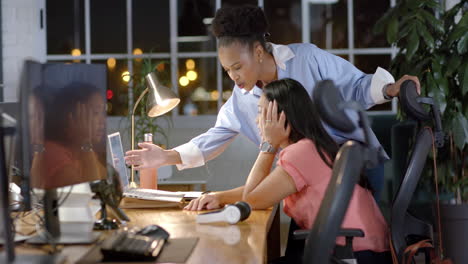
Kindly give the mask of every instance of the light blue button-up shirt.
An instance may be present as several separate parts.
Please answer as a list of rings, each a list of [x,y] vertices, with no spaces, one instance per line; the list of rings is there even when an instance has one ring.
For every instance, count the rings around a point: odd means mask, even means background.
[[[393,77],[385,70],[378,68],[375,74],[364,74],[348,61],[320,49],[313,44],[303,43],[305,44],[272,45],[272,51],[277,67],[278,79],[291,78],[300,82],[311,96],[317,82],[328,79],[333,80],[346,101],[355,100],[367,109],[378,103],[385,102],[382,93],[383,85],[394,82]],[[173,149],[180,153],[182,164],[177,165],[179,169],[201,166],[206,162],[214,158],[224,151],[240,132],[256,145],[261,144],[261,138],[255,121],[258,110],[257,105],[259,99],[263,92],[261,88],[255,86],[250,92],[235,86],[232,95],[219,111],[215,126],[204,133],[194,138],[189,142]],[[325,128],[336,142],[340,144],[349,139],[362,141],[364,137],[362,131],[357,130],[349,135],[333,129],[325,124]],[[372,146],[377,148],[380,144],[372,132],[370,136]],[[357,116],[352,116],[353,121],[357,122]],[[383,157],[388,158],[386,154],[382,152]]]

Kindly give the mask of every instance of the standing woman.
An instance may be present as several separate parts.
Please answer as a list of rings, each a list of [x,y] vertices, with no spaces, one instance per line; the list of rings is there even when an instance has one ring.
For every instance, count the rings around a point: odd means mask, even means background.
[[[211,28],[218,41],[218,54],[221,65],[235,83],[231,97],[220,110],[215,126],[203,134],[194,138],[189,142],[170,150],[164,150],[153,144],[140,143],[141,150],[128,151],[126,158],[128,165],[135,165],[136,169],[169,165],[176,165],[180,169],[202,166],[208,161],[220,155],[240,132],[258,146],[262,141],[255,123],[258,101],[263,92],[261,87],[273,81],[284,78],[290,78],[299,81],[306,89],[310,96],[315,85],[320,81],[327,79],[332,79],[340,91],[345,100],[353,100],[358,102],[366,109],[378,104],[383,103],[398,95],[401,83],[408,79],[415,80],[419,91],[419,82],[416,76],[405,76],[396,82],[390,73],[379,67],[374,74],[365,74],[345,60],[320,49],[309,43],[278,45],[266,42],[265,38],[268,34],[268,23],[264,13],[261,8],[254,6],[241,6],[237,7],[223,7],[217,11]],[[339,145],[348,139],[364,140],[362,133],[342,134],[325,125],[326,130]],[[377,192],[382,184],[383,178],[383,173],[378,177],[371,178],[371,183]],[[373,132],[371,138],[371,146],[376,147],[381,147]],[[382,149],[381,153],[382,159],[389,159]]]

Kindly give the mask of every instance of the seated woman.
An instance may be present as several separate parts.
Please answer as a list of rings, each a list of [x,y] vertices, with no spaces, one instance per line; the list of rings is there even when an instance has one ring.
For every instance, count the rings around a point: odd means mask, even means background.
[[[300,228],[311,229],[332,174],[332,166],[339,147],[328,134],[323,127],[314,105],[304,87],[297,81],[290,79],[283,79],[269,83],[263,88],[264,92],[259,101],[257,122],[262,138],[262,148],[244,186],[231,190],[206,194],[187,205],[184,209],[191,210],[214,209],[226,204],[241,200],[248,202],[254,209],[266,209],[284,199],[284,210],[287,215],[293,218]],[[365,261],[359,262],[359,256],[383,257],[387,259],[389,247],[387,239],[387,225],[374,199],[366,179],[362,176],[358,185],[356,184],[350,204],[342,224],[342,228],[357,228],[364,231],[365,236],[361,238],[355,238],[353,242],[353,250],[364,254],[356,254],[359,264]],[[276,167],[272,170],[275,154],[281,148]],[[337,240],[337,245],[344,245],[344,238],[340,236]],[[265,151],[265,145],[270,145],[269,151]]]

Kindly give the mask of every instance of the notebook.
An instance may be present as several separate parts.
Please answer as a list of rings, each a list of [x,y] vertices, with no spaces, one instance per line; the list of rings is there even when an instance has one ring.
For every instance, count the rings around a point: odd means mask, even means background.
[[[117,132],[108,135],[109,146],[111,155],[112,163],[114,168],[119,174],[122,185],[125,190],[129,184],[128,170],[125,164],[124,155],[121,138],[119,132]]]

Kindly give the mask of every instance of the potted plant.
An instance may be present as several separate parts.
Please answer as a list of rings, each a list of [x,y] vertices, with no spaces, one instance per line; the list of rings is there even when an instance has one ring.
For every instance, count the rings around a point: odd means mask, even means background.
[[[398,53],[391,63],[390,70],[395,77],[399,77],[405,74],[415,75],[419,77],[422,95],[432,97],[437,101],[441,112],[444,131],[447,137],[445,147],[437,152],[438,182],[439,190],[448,195],[448,199],[441,207],[442,228],[444,240],[445,253],[457,263],[468,263],[468,254],[465,248],[468,243],[468,87],[468,11],[468,1],[463,0],[446,11],[439,1],[431,0],[401,0],[382,17],[376,24],[374,28],[375,33],[386,33],[387,41],[398,48]],[[429,162],[426,167],[427,174],[433,182],[434,176],[432,167]]]

